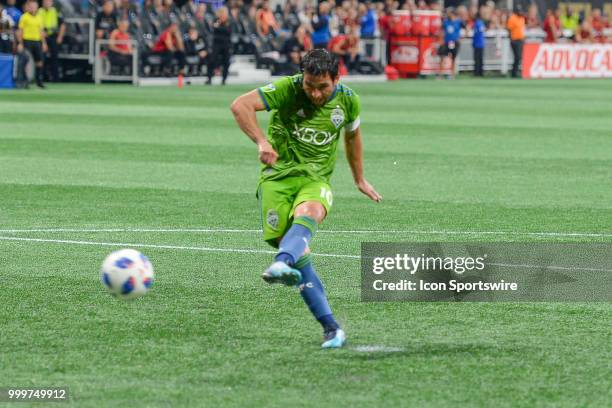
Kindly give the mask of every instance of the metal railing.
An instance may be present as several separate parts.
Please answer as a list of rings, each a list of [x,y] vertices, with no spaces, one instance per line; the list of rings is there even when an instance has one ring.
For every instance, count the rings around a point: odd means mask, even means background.
[[[62,50],[58,55],[61,59],[84,60],[88,61],[92,65],[94,61],[94,58],[95,24],[93,19],[83,18],[66,18],[64,21],[66,25],[66,33],[65,38],[73,38],[75,43],[80,46],[85,45],[84,49],[79,52],[73,52]]]
[[[138,84],[139,78],[139,64],[138,43],[134,40],[117,40],[113,41],[109,40],[98,40],[95,44],[94,73],[94,80],[96,84],[100,84],[103,81],[120,81],[122,82],[129,81],[136,85]],[[109,50],[109,46],[111,42],[118,45],[125,45],[130,44],[132,49],[131,60],[132,59],[130,76],[124,73],[114,74],[111,61],[108,55]]]
[[[485,46],[483,54],[483,71],[498,71],[504,74],[510,71],[513,60],[513,56],[510,45],[510,39],[506,30],[488,30],[485,35]],[[474,55],[471,35],[461,39],[459,53],[457,57],[456,68],[457,71],[474,71]],[[541,30],[530,30],[526,32],[526,42],[542,42],[545,37],[545,33]]]
[[[365,60],[377,62],[384,66],[387,63],[386,58],[386,42],[382,38],[378,37],[371,38],[361,38],[359,45],[360,54]]]

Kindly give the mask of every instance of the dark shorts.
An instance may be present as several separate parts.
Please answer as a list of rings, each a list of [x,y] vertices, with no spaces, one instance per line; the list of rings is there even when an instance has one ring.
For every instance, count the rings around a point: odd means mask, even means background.
[[[24,48],[29,51],[33,58],[35,62],[39,62],[43,61],[42,42],[40,41],[34,41],[24,40],[23,45],[24,43]]]
[[[456,59],[457,55],[459,51],[460,44],[457,42],[453,42],[455,43],[446,43],[440,46],[438,50],[438,55],[442,57],[450,56],[453,60]]]

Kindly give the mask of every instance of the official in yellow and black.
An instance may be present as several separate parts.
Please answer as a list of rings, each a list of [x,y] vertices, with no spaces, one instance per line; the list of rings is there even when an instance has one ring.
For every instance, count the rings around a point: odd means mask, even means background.
[[[35,62],[36,70],[35,69],[36,83],[40,88],[44,88],[43,79],[44,54],[48,50],[45,37],[44,26],[41,16],[37,15],[38,7],[38,3],[34,0],[28,0],[25,6],[26,13],[24,13],[19,22],[17,33],[18,47],[17,45],[18,52],[23,52],[24,49],[28,50]]]
[[[37,13],[42,19],[48,48],[47,57],[45,61],[45,66],[47,73],[47,77],[50,81],[55,82],[59,80],[59,63],[58,59],[59,53],[59,49],[63,41],[65,33],[65,26],[62,15],[54,6],[54,0],[43,0],[43,6]]]

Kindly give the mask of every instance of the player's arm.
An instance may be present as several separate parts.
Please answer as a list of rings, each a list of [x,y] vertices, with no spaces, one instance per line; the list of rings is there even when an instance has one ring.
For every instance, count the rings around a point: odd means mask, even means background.
[[[267,165],[274,165],[278,157],[277,153],[270,144],[260,127],[257,121],[256,112],[261,111],[266,109],[263,101],[257,89],[237,97],[231,105],[231,110],[234,117],[240,128],[253,142],[257,144],[259,152],[259,158],[261,162]]]
[[[382,196],[375,190],[363,176],[363,159],[361,135],[360,128],[358,127],[352,131],[348,129],[345,130],[345,149],[346,155],[353,177],[355,184],[360,191],[374,201],[379,202],[382,200]]]

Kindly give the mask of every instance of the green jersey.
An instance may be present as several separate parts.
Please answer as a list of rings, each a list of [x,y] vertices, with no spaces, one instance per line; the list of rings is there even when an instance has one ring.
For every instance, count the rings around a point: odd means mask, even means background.
[[[302,88],[302,73],[294,76],[284,78],[258,89],[260,95],[268,111],[273,111],[268,130],[268,140],[279,156],[275,166],[262,166],[260,181],[280,179],[289,176],[306,176],[316,180],[328,182],[334,168],[337,155],[337,146],[341,130],[345,128],[352,132],[359,127],[360,102],[357,94],[345,85],[339,83],[325,106],[317,107],[308,98]]]

